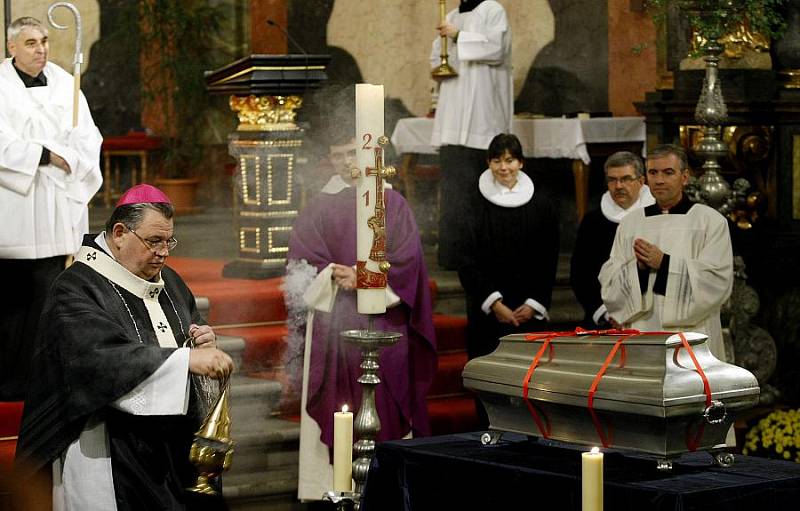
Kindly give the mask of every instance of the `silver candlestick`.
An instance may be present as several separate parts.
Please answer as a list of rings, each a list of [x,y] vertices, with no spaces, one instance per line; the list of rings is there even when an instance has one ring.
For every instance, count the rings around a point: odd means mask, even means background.
[[[722,46],[715,41],[710,41],[706,44],[704,60],[706,64],[706,71],[703,83],[703,87],[695,111],[695,119],[703,125],[703,136],[701,141],[693,148],[696,154],[704,159],[702,176],[698,179],[701,195],[700,200],[705,203],[717,209],[726,203],[731,193],[730,187],[720,173],[721,166],[718,161],[728,155],[728,149],[721,139],[721,126],[727,119],[727,110],[721,90],[718,74],[718,67],[721,54],[723,50]]]
[[[358,438],[354,445],[353,478],[355,482],[355,494],[361,495],[365,484],[369,467],[375,451],[375,440],[381,427],[375,401],[375,388],[380,382],[378,375],[379,364],[378,363],[379,349],[396,344],[401,336],[399,332],[373,331],[371,327],[367,330],[351,330],[345,331],[340,334],[345,341],[361,348],[362,354],[362,360],[360,367],[363,372],[357,381],[362,385],[362,399],[360,407],[355,419],[354,430]],[[354,508],[358,510],[360,506],[360,499],[356,499]]]

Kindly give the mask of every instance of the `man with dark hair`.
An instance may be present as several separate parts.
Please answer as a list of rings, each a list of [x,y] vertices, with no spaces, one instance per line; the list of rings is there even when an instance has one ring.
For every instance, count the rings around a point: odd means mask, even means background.
[[[223,380],[234,368],[229,356],[216,348],[215,335],[197,311],[194,297],[181,278],[164,263],[178,242],[173,235],[173,208],[167,196],[151,185],[137,185],[123,194],[103,233],[86,236],[74,264],[57,277],[44,307],[32,366],[37,378],[30,383],[16,456],[21,479],[41,470],[52,470],[54,508],[72,510],[140,509],[192,509],[183,489],[194,484],[197,475],[188,458],[191,443],[209,404],[208,381],[197,376]]]
[[[7,277],[6,285],[14,293],[3,293],[0,305],[0,400],[20,400],[24,398],[31,355],[31,347],[46,294],[56,275],[64,269],[67,256],[74,254],[80,246],[81,236],[88,231],[88,203],[102,184],[99,160],[102,138],[92,118],[84,95],[79,96],[78,126],[72,126],[73,93],[74,81],[71,75],[48,60],[49,47],[47,30],[36,18],[24,17],[12,22],[7,31],[7,47],[11,57],[0,63],[0,215],[7,219],[0,230],[0,271]]]
[[[606,306],[602,303],[598,275],[603,264],[607,260],[618,225],[622,218],[635,209],[648,206],[655,202],[645,181],[642,159],[631,152],[621,151],[613,154],[606,160],[604,168],[607,188],[600,201],[600,208],[586,214],[579,227],[571,260],[570,282],[575,294],[585,311],[584,325],[588,328],[607,327],[609,322]]]
[[[603,301],[611,318],[621,325],[647,331],[693,331],[707,334],[710,351],[720,360],[731,359],[725,352],[720,319],[720,308],[730,295],[733,281],[732,247],[727,220],[715,210],[705,205],[692,203],[682,191],[690,178],[686,155],[681,146],[663,145],[650,151],[647,160],[647,182],[657,203],[627,215],[619,224],[609,258],[603,266],[599,275]]]

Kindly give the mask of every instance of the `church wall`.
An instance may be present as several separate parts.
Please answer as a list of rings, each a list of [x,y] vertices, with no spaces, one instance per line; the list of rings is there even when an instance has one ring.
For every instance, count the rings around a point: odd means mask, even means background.
[[[409,115],[424,115],[430,107],[430,93],[435,83],[429,78],[429,53],[438,20],[437,4],[434,0],[399,3],[393,0],[377,0],[367,3],[356,0],[296,0],[289,3],[289,31],[309,53],[329,53],[334,57],[329,71],[332,84],[351,83],[356,80],[385,84],[388,98],[398,98]],[[608,76],[607,9],[604,3],[593,0],[499,0],[507,10],[513,34],[513,55],[516,110],[551,115],[582,111],[608,111]],[[448,9],[456,7],[457,1],[447,2]]]
[[[608,5],[609,26],[608,31],[609,58],[608,67],[609,109],[616,116],[638,115],[633,103],[644,99],[645,92],[654,90],[657,82],[656,59],[656,32],[651,16],[639,8],[633,8],[631,0],[609,0]]]
[[[235,18],[220,39],[221,52],[230,54],[230,60],[249,53],[268,53],[284,49],[278,29],[264,26],[260,18],[270,17],[282,22],[281,9],[287,9],[286,28],[299,45],[310,53],[332,54],[328,83],[318,95],[310,94],[300,116],[313,125],[309,135],[312,144],[324,149],[326,136],[315,129],[339,124],[325,119],[325,112],[343,85],[363,81],[386,84],[388,133],[400,117],[427,114],[431,104],[431,92],[435,85],[429,76],[429,53],[438,20],[437,0],[398,2],[394,0],[272,0],[266,1],[226,0]],[[617,115],[635,115],[631,102],[641,99],[644,90],[651,90],[655,56],[651,46],[637,56],[629,50],[633,45],[652,40],[650,19],[644,14],[631,11],[629,0],[499,0],[506,8],[514,35],[513,56],[516,111],[558,116],[581,111],[610,111]],[[137,37],[127,37],[121,43],[119,31],[127,17],[119,13],[133,2],[122,0],[75,0],[84,17],[84,70],[83,87],[100,130],[108,137],[153,124],[153,119],[142,117]],[[72,31],[51,31],[52,59],[69,69],[74,45]],[[49,0],[12,2],[12,18],[29,13],[44,19]],[[215,116],[233,118],[221,97]],[[223,147],[225,133],[216,133],[214,142]],[[457,7],[457,0],[447,0],[448,9]],[[288,51],[296,54],[299,50],[288,43]],[[222,175],[218,168],[206,174]]]

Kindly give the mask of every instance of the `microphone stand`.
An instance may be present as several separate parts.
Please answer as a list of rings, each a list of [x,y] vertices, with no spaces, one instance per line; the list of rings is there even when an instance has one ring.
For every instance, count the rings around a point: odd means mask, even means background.
[[[304,94],[308,86],[309,60],[309,55],[304,49],[289,33],[283,26],[271,19],[267,19],[266,24],[277,28],[294,47],[297,48],[304,57],[305,62],[304,81],[302,94]]]

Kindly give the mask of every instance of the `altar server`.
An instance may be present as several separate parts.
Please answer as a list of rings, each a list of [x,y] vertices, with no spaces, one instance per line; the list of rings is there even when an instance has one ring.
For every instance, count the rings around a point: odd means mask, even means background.
[[[621,151],[611,155],[606,161],[604,167],[607,189],[601,198],[599,209],[591,211],[585,215],[579,227],[571,260],[570,283],[577,298],[585,310],[584,324],[587,328],[610,327],[606,306],[602,302],[598,275],[603,264],[608,258],[617,227],[622,218],[634,210],[651,205],[655,202],[645,181],[643,164],[640,157],[630,152]]]
[[[73,264],[56,278],[45,304],[33,362],[34,374],[24,411],[17,453],[20,480],[44,469],[52,469],[54,510],[195,509],[184,488],[194,485],[197,473],[189,461],[189,449],[210,401],[207,380],[191,378],[192,374],[218,379],[227,377],[234,367],[230,357],[216,348],[216,336],[197,311],[194,297],[181,278],[164,263],[177,242],[173,235],[173,207],[164,193],[150,185],[138,185],[124,193],[101,234],[86,236]],[[212,508],[222,505],[222,501],[202,496]]]
[[[720,319],[720,308],[730,295],[733,281],[732,246],[727,220],[715,210],[705,205],[692,203],[683,192],[689,176],[686,154],[680,146],[662,145],[650,151],[647,160],[647,182],[656,201],[654,205],[629,213],[619,224],[609,258],[603,266],[599,276],[603,299],[611,318],[623,326],[648,331],[694,331],[706,334],[711,352],[721,360],[732,359],[725,352]]]
[[[511,31],[505,11],[501,4],[493,0],[462,0],[458,8],[447,14],[445,23],[437,27],[438,35],[449,37],[449,63],[459,73],[457,77],[445,79],[440,85],[431,144],[439,149],[443,189],[449,198],[442,202],[439,220],[438,264],[441,268],[456,269],[463,249],[467,215],[481,203],[477,190],[477,178],[485,168],[485,152],[496,133],[510,132],[513,112],[513,89],[511,55]],[[441,37],[435,37],[430,58],[432,67],[439,66]]]
[[[55,64],[48,62],[49,45],[47,29],[35,18],[23,17],[14,21],[7,29],[7,47],[11,56],[0,64],[0,198],[0,215],[4,220],[0,229],[0,271],[7,280],[6,288],[14,291],[3,293],[0,302],[0,400],[23,400],[38,319],[47,292],[53,280],[64,267],[67,255],[74,254],[80,246],[81,236],[88,231],[88,203],[102,184],[99,160],[102,138],[93,121],[85,98],[80,95],[78,125],[72,126],[74,78]]]

